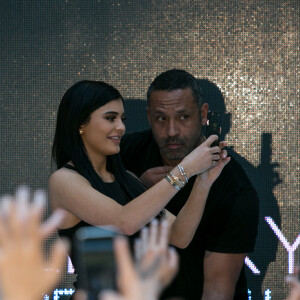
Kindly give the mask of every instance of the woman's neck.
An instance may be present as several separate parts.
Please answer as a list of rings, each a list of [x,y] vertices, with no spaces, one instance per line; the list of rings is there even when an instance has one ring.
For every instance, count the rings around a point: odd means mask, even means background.
[[[91,163],[95,171],[100,177],[104,182],[113,182],[115,179],[114,175],[110,172],[107,169],[107,157],[105,156],[104,158],[100,159],[95,159],[91,160]]]

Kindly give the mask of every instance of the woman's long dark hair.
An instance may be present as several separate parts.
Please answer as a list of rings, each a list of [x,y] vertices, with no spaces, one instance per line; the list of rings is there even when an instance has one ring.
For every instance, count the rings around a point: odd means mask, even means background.
[[[119,91],[110,85],[100,81],[92,81],[84,80],[77,83],[67,90],[63,97],[59,106],[57,117],[57,121],[54,140],[52,150],[52,157],[56,164],[58,169],[63,167],[67,162],[72,161],[78,172],[90,182],[92,187],[110,197],[112,197],[111,191],[98,175],[94,169],[86,153],[84,145],[79,132],[80,126],[89,122],[90,116],[95,110],[113,100],[120,99],[124,104],[124,101]],[[115,155],[107,156],[107,169],[114,174],[115,178],[126,193],[129,200],[133,199],[145,191],[143,185],[126,171],[121,161],[119,153]]]

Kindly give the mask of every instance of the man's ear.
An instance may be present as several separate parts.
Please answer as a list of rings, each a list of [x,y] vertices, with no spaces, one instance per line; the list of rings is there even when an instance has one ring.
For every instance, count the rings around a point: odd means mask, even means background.
[[[151,127],[150,114],[149,108],[147,105],[146,109],[147,117],[150,127]]]
[[[207,124],[207,116],[209,108],[209,107],[208,103],[203,103],[201,107],[201,122],[203,126]]]

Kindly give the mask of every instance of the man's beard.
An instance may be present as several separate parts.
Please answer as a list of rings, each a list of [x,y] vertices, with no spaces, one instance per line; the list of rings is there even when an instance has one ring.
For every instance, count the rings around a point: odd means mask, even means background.
[[[186,147],[186,142],[183,140],[179,138],[168,138],[161,144],[163,144],[161,148],[160,146],[160,151],[162,155],[163,156],[169,160],[181,160],[190,153],[193,149],[189,149],[189,147]],[[168,146],[171,143],[177,144],[181,145],[181,147],[177,149],[169,149]]]
[[[165,150],[167,151],[163,151],[163,153],[162,153],[164,157],[165,157],[169,160],[181,160],[186,156],[184,152],[181,149],[180,151],[178,150],[174,151],[176,150],[171,151],[173,150]]]
[[[203,142],[203,138],[201,134],[200,134],[199,138],[194,140],[196,141],[193,144],[189,143],[187,143],[185,139],[179,138],[178,137],[174,138],[170,138],[164,139],[162,143],[160,143],[160,147],[159,145],[161,155],[167,159],[169,160],[180,161],[182,160],[191,152],[198,146]],[[171,143],[182,145],[179,149],[169,149],[168,146]]]

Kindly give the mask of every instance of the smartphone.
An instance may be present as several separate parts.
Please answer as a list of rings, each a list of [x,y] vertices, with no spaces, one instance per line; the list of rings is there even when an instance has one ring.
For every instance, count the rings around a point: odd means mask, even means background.
[[[78,270],[77,282],[79,288],[87,291],[89,300],[96,299],[100,291],[104,289],[116,290],[116,267],[113,246],[113,241],[117,233],[108,229],[97,227],[89,226],[78,229],[75,235],[74,251],[77,270]]]
[[[220,129],[220,113],[216,112],[209,111],[207,117],[206,136],[207,139],[210,135],[216,135],[218,136],[218,140],[214,141],[211,145],[211,147],[217,146],[219,145]]]

